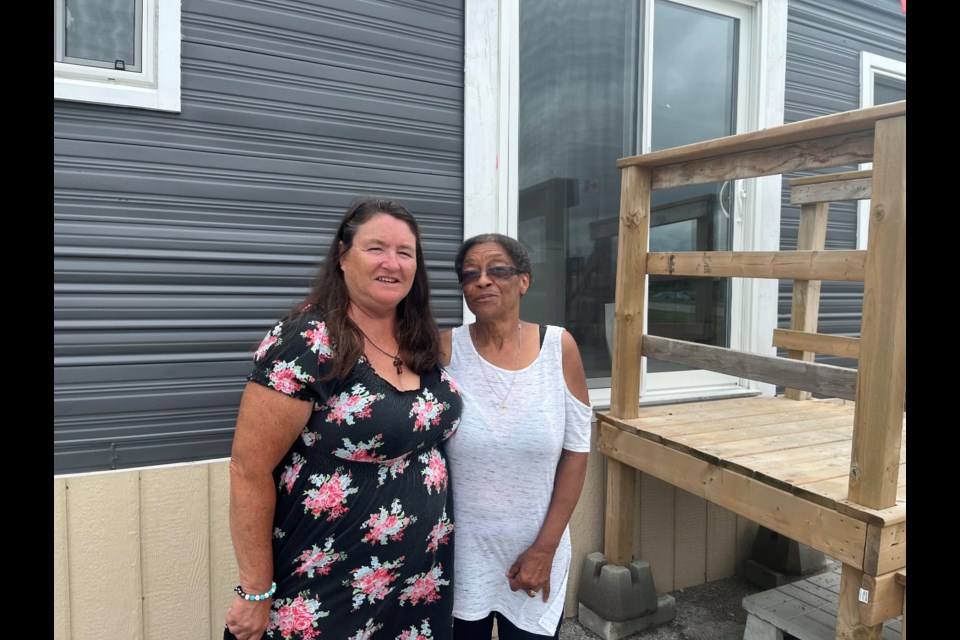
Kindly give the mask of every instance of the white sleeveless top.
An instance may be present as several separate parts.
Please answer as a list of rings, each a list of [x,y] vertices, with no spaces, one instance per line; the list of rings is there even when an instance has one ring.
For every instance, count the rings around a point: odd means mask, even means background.
[[[455,518],[454,616],[464,620],[479,620],[497,610],[523,631],[552,636],[563,612],[571,554],[569,527],[565,530],[552,562],[550,599],[544,604],[541,593],[532,598],[523,591],[511,592],[506,573],[518,556],[534,542],[545,519],[551,501],[556,470],[562,448],[576,452],[589,452],[592,409],[574,397],[566,386],[562,366],[561,327],[548,326],[540,354],[530,366],[515,372],[502,369],[482,360],[472,342],[467,324],[453,330],[451,362],[446,368],[462,392],[464,407],[459,429],[446,443]]]

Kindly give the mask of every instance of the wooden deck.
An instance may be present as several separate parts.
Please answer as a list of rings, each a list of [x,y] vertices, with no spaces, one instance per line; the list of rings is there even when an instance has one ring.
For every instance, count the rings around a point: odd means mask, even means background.
[[[600,412],[598,449],[606,455],[717,504],[875,576],[902,567],[905,560],[906,468],[906,441],[905,418],[901,444],[897,506],[875,511],[847,501],[855,403],[835,400],[791,400],[781,396],[728,399],[639,408],[639,417],[626,419]]]
[[[604,554],[611,563],[626,567],[633,557],[637,472],[646,473],[842,562],[836,639],[880,640],[884,621],[903,614],[905,637],[905,588],[906,534],[905,468],[906,326],[906,102],[902,101],[621,159],[621,182],[610,411],[598,414],[598,450],[606,455]],[[802,205],[796,251],[650,251],[651,193],[658,189],[837,168],[872,161],[872,169],[791,181],[791,202]],[[653,275],[792,280],[791,324],[773,335],[771,345],[789,352],[782,357],[648,334],[647,281]],[[642,357],[784,387],[786,397],[757,397],[651,407],[642,406],[640,390],[645,388]],[[832,280],[864,282],[860,337],[853,339],[817,334],[820,283]],[[870,198],[870,213],[866,250],[825,250],[826,219],[831,201]],[[857,358],[856,370],[816,363],[817,353]],[[834,401],[809,400],[811,396],[845,399]]]

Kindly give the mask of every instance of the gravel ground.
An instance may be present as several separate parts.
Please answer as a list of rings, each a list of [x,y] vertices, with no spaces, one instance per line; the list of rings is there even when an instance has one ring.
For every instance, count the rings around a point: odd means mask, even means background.
[[[741,604],[745,596],[758,592],[760,588],[739,577],[732,577],[685,589],[681,589],[670,593],[675,599],[676,615],[674,619],[661,625],[644,630],[627,638],[632,640],[742,640],[746,621],[746,613]],[[567,620],[561,627],[560,640],[598,640],[600,637],[583,627],[574,620]]]

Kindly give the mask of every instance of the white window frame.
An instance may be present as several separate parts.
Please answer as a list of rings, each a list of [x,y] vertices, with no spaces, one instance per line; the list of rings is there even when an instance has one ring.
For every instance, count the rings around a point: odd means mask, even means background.
[[[860,108],[874,106],[874,88],[877,76],[884,76],[897,79],[906,82],[906,63],[872,53],[863,51],[860,58]],[[870,200],[858,200],[857,205],[857,226],[856,249],[861,250],[866,250],[869,225]],[[862,170],[872,169],[872,163],[864,163],[858,167]]]
[[[54,99],[84,102],[176,112],[181,112],[181,0],[143,0],[142,66],[140,72],[119,71],[76,64],[54,62]]]
[[[519,64],[519,3],[500,0],[465,0],[464,193],[464,239],[480,233],[495,231],[516,237],[518,224],[518,173],[517,169]],[[783,124],[787,18],[787,3],[782,0],[703,0],[714,4],[751,9],[751,51],[757,73],[749,80],[744,97],[748,105],[742,131],[757,130]],[[776,353],[769,339],[777,325],[778,281],[734,279],[731,347],[771,355]],[[779,250],[781,181],[780,175],[752,180],[748,186],[738,188],[738,197],[750,203],[741,216],[733,244],[736,250]],[[700,381],[700,372],[652,374],[643,393],[643,403],[741,394],[747,389],[771,395],[776,391],[773,385],[727,377],[727,384],[710,372]],[[599,410],[610,406],[610,387],[589,389],[591,404]],[[473,314],[463,305],[464,322],[473,322]]]

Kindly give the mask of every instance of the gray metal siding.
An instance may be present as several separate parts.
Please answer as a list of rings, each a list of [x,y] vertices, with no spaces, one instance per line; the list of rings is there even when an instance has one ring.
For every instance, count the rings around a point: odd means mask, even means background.
[[[182,0],[182,114],[59,101],[54,104],[54,473],[129,467],[228,456],[237,407],[252,353],[267,329],[305,290],[348,202],[359,193],[384,193],[404,203],[420,221],[433,293],[432,306],[443,327],[461,322],[461,299],[451,264],[463,230],[463,0],[427,2],[222,2]]]
[[[906,40],[906,19],[898,0],[790,0],[788,6],[788,23],[784,122],[788,123],[860,108],[860,52],[865,51],[905,62]],[[818,332],[859,337],[863,290],[862,283],[824,282],[822,289]],[[826,247],[830,249],[856,249],[857,216],[855,203],[832,203],[830,209]],[[795,173],[784,176],[781,218],[781,249],[796,248],[800,206],[790,205],[788,180],[812,173]],[[778,323],[780,327],[789,327],[792,281],[782,281],[780,287]],[[856,367],[856,361],[819,355],[816,361],[843,366]],[[855,170],[855,165],[830,171]]]

